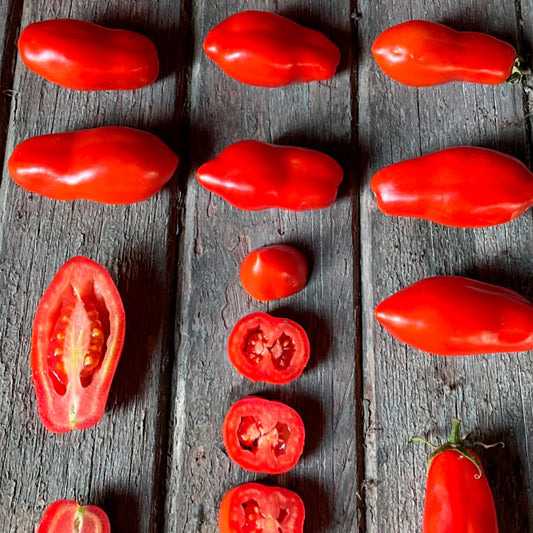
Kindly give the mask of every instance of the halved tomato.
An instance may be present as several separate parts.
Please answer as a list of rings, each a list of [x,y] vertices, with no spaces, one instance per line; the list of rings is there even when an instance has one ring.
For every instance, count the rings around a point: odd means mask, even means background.
[[[80,506],[76,501],[70,500],[59,500],[50,505],[45,511],[41,522],[36,533],[110,533],[110,522],[105,512],[97,506]]]
[[[102,417],[113,377],[122,351],[125,333],[125,312],[119,293],[108,272],[99,264],[85,257],[79,256],[71,259],[62,266],[46,290],[38,305],[34,321],[32,343],[31,364],[39,414],[43,425],[52,432],[61,433],[76,429],[83,429],[95,425]]]

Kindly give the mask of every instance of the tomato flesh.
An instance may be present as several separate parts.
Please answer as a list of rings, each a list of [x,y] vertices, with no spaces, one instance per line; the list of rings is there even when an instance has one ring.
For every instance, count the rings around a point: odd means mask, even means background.
[[[110,533],[111,529],[109,520],[105,512],[100,508],[96,506],[81,506],[76,501],[70,500],[58,500],[52,504],[46,509],[36,533]]]

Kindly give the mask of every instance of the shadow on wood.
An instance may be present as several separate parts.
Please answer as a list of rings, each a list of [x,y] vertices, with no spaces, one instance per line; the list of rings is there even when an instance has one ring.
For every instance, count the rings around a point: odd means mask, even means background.
[[[139,514],[139,506],[137,498],[132,494],[125,493],[113,489],[106,490],[100,498],[96,498],[95,501],[90,503],[100,507],[105,511],[109,518],[112,531],[132,533],[146,533],[140,529],[141,520]]]

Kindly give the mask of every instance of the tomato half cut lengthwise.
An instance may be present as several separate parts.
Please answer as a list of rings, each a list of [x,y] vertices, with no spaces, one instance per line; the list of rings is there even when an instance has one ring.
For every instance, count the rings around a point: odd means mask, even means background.
[[[178,166],[179,158],[165,143],[151,133],[126,127],[102,127],[93,129],[32,137],[18,144],[8,162],[8,168],[13,180],[26,190],[57,200],[85,199],[108,204],[127,204],[142,201],[154,195],[169,181]]]
[[[19,52],[23,62],[31,70],[49,81],[70,89],[81,90],[127,90],[136,89],[150,84],[156,80],[159,72],[159,62],[156,47],[146,36],[127,30],[106,28],[89,22],[72,19],[55,19],[30,24],[22,31],[18,43]]]
[[[305,517],[305,509],[302,501],[298,494],[285,488],[267,486],[257,483],[248,483],[233,488],[224,495],[219,509],[218,522],[220,533],[250,533],[254,532],[293,533],[303,533],[303,525]]]
[[[234,143],[223,150],[217,157],[201,166],[197,172],[197,179],[206,189],[220,196],[234,206],[241,209],[252,211],[276,208],[298,211],[320,209],[330,206],[335,201],[338,187],[344,177],[342,167],[331,157],[318,151],[304,148],[288,146],[279,146],[257,141],[248,140]]]
[[[293,83],[326,80],[333,76],[340,61],[340,52],[337,46],[321,33],[296,23],[280,15],[263,11],[244,11],[233,15],[221,22],[208,33],[203,45],[204,51],[226,74],[236,80],[250,85],[266,87],[279,87],[289,85]]]
[[[109,520],[105,512],[100,508],[96,506],[81,506],[76,501],[70,500],[59,500],[50,505],[45,511],[41,522],[36,533],[110,533],[111,529]]]
[[[379,208],[386,214],[426,219],[445,225],[459,227],[485,227],[505,223],[516,219],[533,205],[533,175],[523,163],[513,157],[490,149],[475,147],[455,147],[391,165],[379,171],[371,180],[371,186],[376,196]]]
[[[442,24],[420,20],[411,20],[390,28],[379,34],[372,47],[372,53],[378,65],[386,75],[403,84],[418,87],[432,86],[455,81],[471,82],[485,84],[500,84],[509,79],[517,60],[517,52],[511,45],[485,33],[456,31]]]
[[[230,458],[243,468],[249,471],[272,474],[280,474],[288,471],[296,465],[303,451],[305,436],[305,431],[303,423],[298,413],[290,407],[280,402],[266,400],[258,397],[251,396],[240,400],[233,404],[226,415],[223,425],[223,441]]]
[[[533,304],[521,295],[509,289],[458,276],[437,276],[416,282],[384,300],[375,309],[375,317],[394,337],[416,348],[436,355],[471,355],[493,353],[527,351],[533,349]]]
[[[243,317],[234,327],[229,337],[228,344],[228,351],[230,360],[239,373],[254,382],[264,382],[274,384],[285,384],[295,380],[301,375],[309,359],[310,352],[309,339],[304,329],[294,321],[284,318],[277,318],[265,313],[257,312]]]
[[[52,432],[61,433],[76,429],[84,429],[95,425],[103,415],[112,380],[122,351],[125,333],[125,312],[119,293],[108,272],[97,263],[79,255],[71,259],[61,267],[46,290],[38,305],[34,321],[32,343],[31,364],[39,414],[43,425]]]

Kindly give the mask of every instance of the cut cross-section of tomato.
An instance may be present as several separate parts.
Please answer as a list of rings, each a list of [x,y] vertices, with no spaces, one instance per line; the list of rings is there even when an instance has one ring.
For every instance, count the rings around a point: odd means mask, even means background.
[[[36,312],[33,329],[31,363],[39,413],[44,426],[52,432],[61,433],[76,429],[82,429],[95,425],[102,417],[113,377],[122,351],[125,332],[125,313],[119,293],[108,272],[97,263],[80,255],[70,260],[62,266],[43,295]]]
[[[258,397],[250,396],[235,403],[229,410],[225,418],[223,426],[223,438],[226,449],[231,459],[245,469],[250,471],[273,474],[286,472],[296,465],[303,451],[305,436],[305,431],[303,423],[298,413],[290,407],[280,402],[266,400]]]
[[[271,487],[256,483],[248,483],[233,488],[224,495],[219,509],[218,524],[221,533],[302,533],[305,516],[305,509],[301,498],[295,492],[279,487]]]
[[[308,336],[303,328],[294,321],[284,318],[277,318],[263,312],[256,312],[243,317],[233,328],[228,341],[228,351],[230,360],[240,374],[255,382],[265,382],[273,384],[284,384],[299,378],[309,359],[310,349]]]
[[[105,512],[97,506],[81,506],[76,501],[70,500],[58,500],[52,504],[46,509],[41,522],[36,533],[110,533],[110,522]]]

